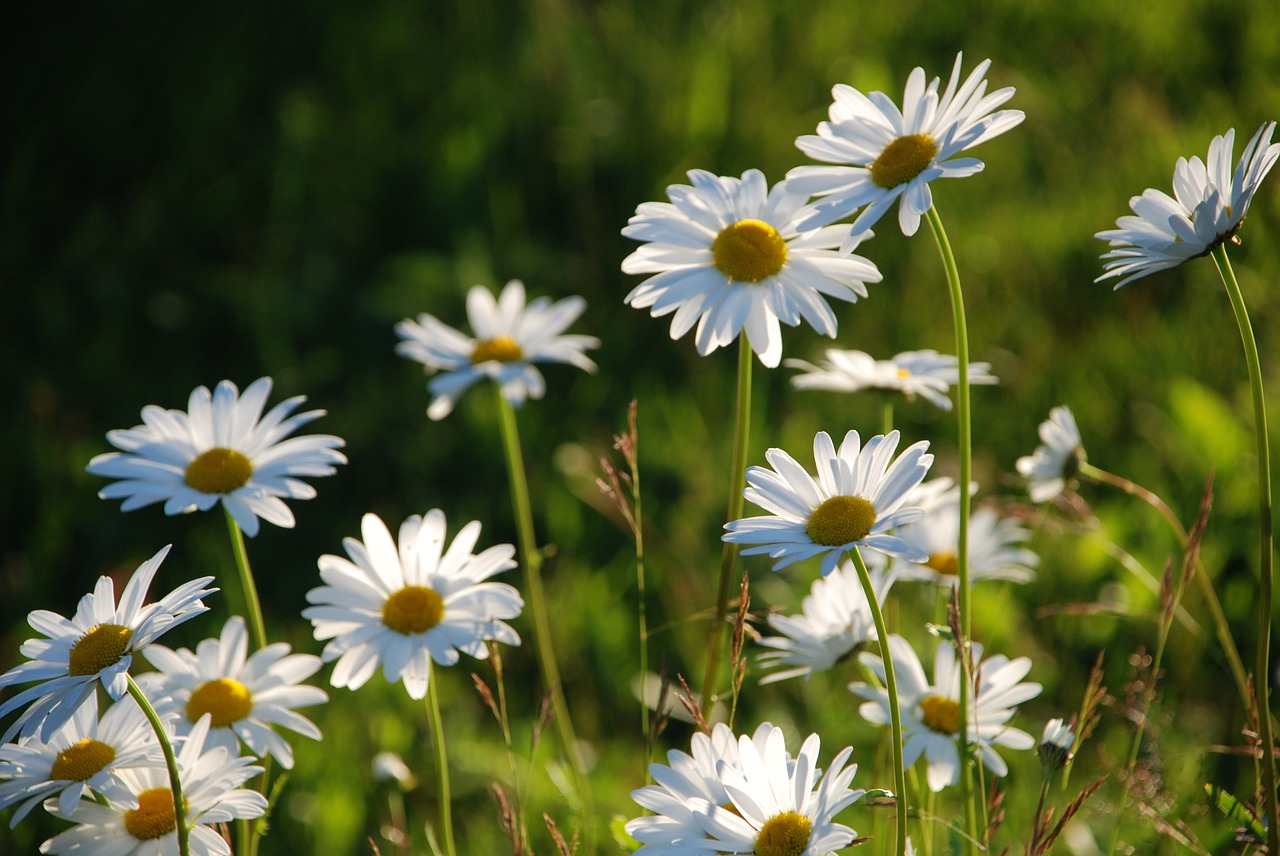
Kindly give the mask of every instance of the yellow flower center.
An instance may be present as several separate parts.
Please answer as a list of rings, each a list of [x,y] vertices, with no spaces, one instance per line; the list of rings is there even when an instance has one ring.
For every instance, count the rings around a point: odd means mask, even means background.
[[[870,167],[871,179],[876,186],[885,189],[890,189],[913,179],[929,166],[938,151],[938,146],[929,134],[913,134],[895,139],[883,150]]]
[[[897,369],[897,377],[901,379],[905,379],[911,377],[911,373],[909,369],[901,367]]]
[[[501,335],[491,339],[478,341],[471,355],[471,363],[476,364],[492,361],[507,363],[515,362],[524,358],[523,350],[511,336]]]
[[[813,511],[806,525],[806,532],[815,543],[826,546],[838,546],[861,540],[867,536],[877,519],[872,503],[862,497],[846,496],[837,496],[826,500]]]
[[[153,840],[161,837],[176,829],[176,821],[172,791],[167,786],[147,790],[138,795],[139,808],[125,811],[125,826],[129,833],[139,840]]]
[[[382,620],[389,628],[406,635],[425,632],[440,623],[444,615],[444,603],[440,595],[432,589],[420,586],[407,586],[392,594],[385,603],[382,610]]]
[[[74,676],[92,675],[117,662],[125,652],[132,637],[132,630],[124,626],[113,624],[101,624],[94,627],[74,643],[69,654],[69,675]]]
[[[58,753],[51,769],[49,779],[82,782],[87,780],[100,771],[113,761],[116,755],[114,748],[109,744],[89,738],[85,738]]]
[[[193,691],[186,707],[186,716],[192,723],[197,722],[206,712],[211,718],[211,727],[216,728],[226,727],[248,716],[253,709],[253,697],[249,690],[239,681],[229,678],[219,678],[202,684]]]
[[[921,715],[924,723],[931,730],[941,734],[954,735],[958,732],[959,724],[959,706],[955,701],[934,695],[927,697],[920,702]]]
[[[712,245],[714,263],[719,270],[734,281],[758,282],[778,273],[783,267],[788,255],[787,244],[773,226],[760,220],[746,219],[731,224],[718,234]]]
[[[934,570],[940,574],[954,576],[958,575],[958,560],[956,554],[950,551],[944,551],[930,555],[929,560],[925,562],[926,566]]]
[[[812,825],[809,818],[794,811],[788,811],[773,817],[763,825],[756,839],[754,847],[754,856],[800,856],[807,849],[811,835]]]
[[[248,482],[253,472],[253,465],[247,457],[234,450],[223,448],[212,448],[200,454],[188,466],[185,473],[185,481],[192,488],[203,493],[212,494],[226,494],[238,489]]]

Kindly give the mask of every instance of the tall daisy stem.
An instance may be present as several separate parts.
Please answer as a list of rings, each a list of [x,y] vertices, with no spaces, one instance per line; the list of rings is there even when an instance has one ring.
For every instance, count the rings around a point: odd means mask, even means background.
[[[172,744],[161,720],[153,707],[131,675],[125,674],[128,681],[128,692],[135,700],[150,724],[161,747],[169,775],[170,787],[174,805],[174,818],[179,852],[180,856],[190,856],[189,833],[186,820],[186,807],[181,785],[180,773]]]
[[[456,856],[452,817],[451,790],[447,756],[447,749],[443,729],[443,724],[438,697],[436,675],[430,674],[436,670],[429,666],[428,679],[428,707],[438,769],[439,801],[440,819],[446,856]]]
[[[242,531],[230,513],[224,510],[237,570],[240,587],[245,604],[255,649],[259,650],[267,646],[267,638],[263,614],[256,586],[248,558],[246,546]]]

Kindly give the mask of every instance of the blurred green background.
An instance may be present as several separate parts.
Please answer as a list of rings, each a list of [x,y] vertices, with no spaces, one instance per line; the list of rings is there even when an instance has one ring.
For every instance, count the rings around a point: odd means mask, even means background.
[[[145,403],[182,408],[192,387],[273,376],[273,402],[298,393],[330,414],[311,428],[345,438],[351,463],[295,508],[295,530],[268,527],[248,544],[274,635],[319,652],[299,614],[321,553],[335,553],[369,510],[391,522],[440,506],[453,524],[482,519],[485,543],[515,540],[491,395],[478,389],[445,422],[428,423],[421,367],[394,355],[394,322],[425,310],[461,327],[466,287],[523,278],[532,294],[585,296],[590,308],[572,331],[600,336],[598,376],[550,366],[547,397],[519,411],[541,537],[557,549],[548,571],[564,677],[579,730],[595,747],[600,815],[638,813],[626,793],[644,782],[638,710],[627,685],[638,667],[631,543],[600,507],[590,474],[637,398],[647,521],[652,659],[699,680],[706,625],[690,613],[712,601],[730,453],[733,350],[706,357],[621,300],[639,279],[619,273],[627,216],[694,167],[729,175],[760,167],[772,181],[806,160],[793,144],[824,118],[834,82],[885,91],[897,102],[911,67],[944,76],[961,49],[968,68],[991,56],[991,87],[1014,85],[1027,122],[975,152],[988,166],[978,178],[934,185],[966,287],[973,359],[990,361],[1002,385],[975,390],[974,439],[982,496],[1022,501],[1012,464],[1037,445],[1036,427],[1055,403],[1072,405],[1092,461],[1155,489],[1189,522],[1211,468],[1218,490],[1205,557],[1248,663],[1252,663],[1256,500],[1247,388],[1237,332],[1212,264],[1205,259],[1115,292],[1101,283],[1096,239],[1146,186],[1168,190],[1175,158],[1204,153],[1212,136],[1236,126],[1241,145],[1280,105],[1280,33],[1264,3],[1172,1],[1158,4],[941,3],[793,2],[315,2],[304,4],[5,3],[0,9],[0,324],[8,404],[0,439],[0,669],[16,664],[30,609],[68,612],[100,573],[127,573],[166,542],[175,544],[156,589],[232,567],[220,514],[167,518],[155,507],[124,515],[94,495],[104,482],[83,472],[110,429],[134,426]],[[1039,516],[1040,578],[1030,586],[979,588],[975,628],[990,650],[1033,657],[1044,692],[1016,721],[1037,736],[1046,717],[1073,712],[1097,650],[1106,649],[1107,681],[1117,699],[1079,769],[1110,770],[1129,747],[1123,700],[1130,653],[1154,645],[1153,598],[1107,551],[1104,541]],[[328,735],[323,746],[303,744],[265,852],[361,853],[386,817],[385,794],[369,782],[367,762],[381,748],[403,753],[423,781],[407,798],[419,853],[435,807],[424,711],[378,679],[312,713]],[[1215,646],[1175,630],[1142,799],[1191,824],[1212,852],[1229,852],[1229,826],[1207,813],[1199,784],[1210,780],[1249,794],[1251,765],[1208,747],[1240,743],[1241,711]],[[923,346],[954,353],[945,281],[927,229],[907,240],[889,217],[862,250],[886,275],[865,302],[838,305],[840,346],[883,356]],[[505,852],[488,784],[507,775],[497,736],[462,667],[442,675],[464,853]],[[750,676],[738,726],[746,732],[764,718],[825,737],[824,759],[851,741],[873,786],[875,733],[855,715],[846,672],[759,689]],[[805,460],[815,430],[877,429],[877,398],[794,392],[786,370],[757,370],[751,461],[776,444]],[[1234,260],[1258,332],[1268,381],[1280,387],[1276,344],[1279,199],[1274,176],[1255,201]],[[1084,488],[1109,537],[1157,574],[1176,545],[1152,511],[1120,495]],[[955,474],[954,419],[921,403],[896,408],[906,438],[933,441],[939,474]],[[815,569],[778,575],[752,561],[755,607],[796,609]],[[1009,842],[1022,842],[1040,775],[1030,752],[1011,759]],[[536,705],[530,649],[507,652],[519,740]],[[543,853],[542,810],[570,829],[575,820],[539,763],[529,815]],[[4,852],[32,852],[55,827],[36,816],[0,837]],[[1121,604],[1131,617],[1073,617],[1037,611],[1078,601]],[[802,328],[786,333],[785,355],[815,360],[830,341]],[[222,626],[226,602],[167,641],[190,645]],[[1112,787],[1090,805],[1104,847],[1116,804]],[[933,613],[929,595],[903,585],[902,616]],[[1125,836],[1157,853],[1169,840],[1134,822]],[[688,727],[673,724],[659,748],[688,747]],[[862,832],[872,828],[864,808],[849,821]]]

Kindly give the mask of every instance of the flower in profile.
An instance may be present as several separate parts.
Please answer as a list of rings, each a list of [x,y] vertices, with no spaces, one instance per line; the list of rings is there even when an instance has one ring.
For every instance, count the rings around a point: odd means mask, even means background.
[[[1037,752],[1038,757],[1045,768],[1049,770],[1061,770],[1070,759],[1076,736],[1073,729],[1060,718],[1054,718],[1047,721]]]
[[[1016,464],[1017,471],[1027,478],[1029,494],[1033,502],[1039,503],[1048,501],[1060,495],[1074,479],[1081,465],[1086,459],[1081,436],[1073,415],[1066,405],[1051,408],[1048,420],[1040,424],[1038,433],[1043,443],[1036,448],[1032,455],[1019,458]]]
[[[1006,580],[1022,583],[1031,581],[1039,557],[1024,546],[1032,534],[1014,519],[1002,516],[988,508],[979,508],[971,514],[968,535],[968,557],[969,579],[974,582],[984,580]],[[927,511],[921,519],[897,530],[896,534],[909,545],[929,556],[924,563],[897,561],[893,565],[900,579],[928,582],[953,587],[958,583],[958,554],[960,509],[958,500],[941,504]]]
[[[848,431],[837,452],[828,433],[818,432],[813,446],[818,477],[811,476],[788,453],[776,447],[765,453],[772,470],[756,466],[748,467],[744,497],[772,514],[727,522],[723,541],[755,545],[741,551],[743,556],[765,554],[776,560],[775,571],[800,561],[821,555],[821,574],[830,574],[844,554],[855,547],[865,547],[920,562],[928,558],[889,531],[918,519],[922,514],[919,508],[901,507],[909,491],[922,481],[933,461],[926,441],[916,442],[893,460],[901,435],[896,431],[872,437],[863,448],[858,431]]]
[[[799,227],[807,229],[835,222],[866,206],[853,224],[850,241],[870,229],[899,198],[899,223],[904,236],[916,233],[921,216],[933,206],[929,183],[936,179],[970,176],[985,168],[981,160],[955,156],[1013,128],[1026,118],[1021,110],[995,110],[1010,99],[1016,91],[1010,86],[987,94],[985,75],[991,60],[983,60],[960,85],[961,53],[956,59],[946,90],[939,95],[939,77],[926,84],[925,71],[917,66],[908,77],[901,112],[888,96],[878,91],[868,95],[841,83],[832,88],[834,101],[829,110],[830,121],[818,124],[817,135],[800,136],[795,143],[804,154],[834,166],[803,166],[792,169],[786,177],[796,192],[825,197],[813,204]]]
[[[768,674],[759,681],[764,684],[801,676],[808,678],[814,673],[830,669],[876,638],[873,616],[855,568],[850,560],[845,560],[831,573],[814,581],[810,594],[803,599],[801,615],[772,615],[768,617],[769,628],[781,635],[763,637],[758,644],[770,649],[757,659],[764,667],[781,666],[786,668]],[[895,578],[880,568],[869,571],[876,598],[883,603]]]
[[[797,326],[802,319],[823,335],[835,337],[838,322],[825,297],[853,302],[868,295],[865,284],[883,278],[873,263],[853,253],[857,242],[837,250],[848,231],[842,228],[802,230],[796,225],[805,215],[808,196],[797,193],[787,181],[768,187],[763,173],[750,169],[739,178],[719,177],[700,169],[687,173],[693,185],[672,185],[666,190],[671,203],[642,203],[621,234],[646,243],[623,260],[622,271],[629,274],[655,274],[630,291],[624,302],[637,308],[649,308],[653,318],[674,313],[669,336],[678,340],[697,324],[695,337],[698,354],[705,355],[745,334],[764,366],[777,367],[782,351],[780,325]]]
[[[328,696],[323,690],[301,683],[321,668],[321,658],[308,654],[291,654],[288,643],[272,643],[248,656],[248,640],[244,620],[236,615],[226,621],[219,639],[203,639],[194,652],[184,648],[175,651],[157,644],[147,648],[147,658],[158,671],[137,678],[160,714],[172,714],[179,734],[186,734],[206,713],[210,718],[208,746],[224,746],[234,754],[239,754],[238,739],[259,757],[274,756],[285,770],[293,767],[292,747],[270,726],[278,725],[314,739],[322,739],[320,729],[293,709],[325,702]]]
[[[1094,282],[1120,276],[1116,289],[1138,278],[1179,265],[1192,258],[1204,255],[1236,236],[1258,187],[1280,156],[1280,143],[1270,143],[1277,123],[1271,122],[1263,124],[1249,142],[1233,171],[1232,166],[1235,129],[1212,139],[1205,162],[1196,157],[1177,159],[1173,179],[1174,197],[1151,187],[1128,202],[1134,214],[1119,217],[1116,228],[1099,232],[1094,236],[1109,243],[1112,249],[1102,255],[1105,271]]]
[[[334,465],[347,462],[337,449],[345,444],[340,438],[328,435],[289,436],[298,428],[325,414],[321,409],[290,415],[306,398],[295,396],[262,413],[273,383],[268,376],[251,383],[241,396],[232,381],[221,381],[212,393],[203,385],[190,394],[187,412],[147,405],[141,413],[144,424],[131,429],[109,431],[106,439],[120,451],[96,455],[86,468],[90,474],[119,479],[98,492],[101,499],[125,498],[121,508],[125,512],[163,501],[166,515],[208,510],[220,502],[246,535],[255,536],[261,519],[282,527],[294,527],[295,518],[283,499],[308,499],[317,495],[314,488],[299,478],[333,475]]]
[[[524,604],[516,589],[504,583],[485,582],[490,576],[515,568],[513,545],[502,544],[472,555],[482,527],[477,520],[466,524],[445,551],[446,521],[442,511],[434,508],[424,516],[410,516],[400,527],[398,545],[381,519],[370,513],[362,518],[363,543],[351,537],[343,540],[349,559],[332,555],[321,556],[318,562],[324,586],[309,591],[302,615],[313,623],[315,638],[328,641],[321,655],[325,661],[338,660],[331,677],[333,686],[357,689],[381,666],[387,681],[403,680],[410,697],[421,700],[426,694],[432,661],[446,667],[459,661],[459,651],[481,659],[488,657],[487,639],[518,646],[520,638],[503,620],[518,616]]]
[[[960,762],[956,739],[959,734],[961,665],[957,660],[952,642],[940,642],[935,656],[933,682],[928,681],[919,659],[907,640],[891,633],[889,643],[903,720],[903,764],[909,767],[924,755],[928,765],[927,778],[930,789],[936,792],[959,781]],[[998,654],[981,663],[982,645],[972,642],[973,670],[978,677],[974,690],[970,695],[972,710],[967,723],[967,742],[976,747],[984,765],[997,776],[1004,776],[1009,768],[993,747],[1028,749],[1036,745],[1032,736],[1008,725],[1018,705],[1040,694],[1040,684],[1020,682],[1031,669],[1031,661],[1026,656],[1011,660]],[[859,713],[871,723],[886,725],[891,721],[887,690],[861,682],[849,684],[850,691],[868,701],[860,706]],[[864,653],[859,658],[883,684],[886,675],[880,656]]]
[[[92,592],[82,597],[71,620],[45,609],[31,612],[27,622],[47,639],[28,639],[21,647],[21,653],[30,659],[0,676],[0,689],[17,683],[40,682],[18,693],[0,705],[0,718],[26,705],[26,709],[8,729],[2,740],[9,741],[14,734],[31,735],[39,729],[39,738],[47,743],[93,693],[98,682],[114,700],[125,694],[133,656],[165,632],[207,610],[201,599],[218,590],[207,586],[214,577],[202,577],[182,585],[155,603],[143,606],[150,583],[169,549],[168,545],[138,568],[123,590],[117,606],[111,577],[101,576]]]
[[[394,329],[402,341],[397,344],[396,353],[422,363],[428,372],[442,372],[428,383],[428,391],[435,397],[427,410],[428,417],[436,421],[447,416],[467,389],[486,377],[498,384],[504,398],[514,406],[521,406],[526,399],[539,399],[545,394],[545,380],[534,363],[566,363],[592,373],[597,365],[584,352],[601,344],[596,337],[562,333],[585,311],[586,302],[576,295],[555,302],[544,296],[527,303],[523,282],[511,279],[496,300],[488,289],[478,284],[468,291],[466,302],[467,314],[474,338],[448,326],[427,312],[398,323]]]
[[[948,396],[950,387],[959,381],[958,359],[932,350],[906,351],[888,360],[876,360],[865,352],[854,350],[828,349],[818,366],[799,359],[787,359],[786,366],[805,370],[791,379],[795,388],[848,392],[867,390],[882,390],[902,393],[910,401],[918,395],[943,410],[952,410],[952,403]],[[968,379],[971,384],[997,384],[999,379],[990,374],[990,363],[969,363]]]

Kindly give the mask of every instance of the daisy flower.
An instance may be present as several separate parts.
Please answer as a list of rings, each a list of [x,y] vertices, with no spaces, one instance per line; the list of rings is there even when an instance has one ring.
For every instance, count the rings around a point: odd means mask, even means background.
[[[991,509],[981,508],[971,514],[968,535],[968,559],[970,580],[1007,580],[1024,584],[1033,578],[1039,557],[1023,545],[1032,535],[1014,519],[1000,516]],[[958,501],[940,505],[926,513],[920,520],[899,529],[896,534],[909,545],[929,556],[925,563],[895,562],[894,567],[901,579],[928,582],[955,587],[958,579],[957,553],[959,537],[960,510]]]
[[[755,466],[747,468],[744,498],[772,513],[726,523],[725,542],[758,545],[742,550],[742,556],[765,554],[776,560],[775,571],[806,559],[821,556],[821,573],[829,575],[844,554],[855,547],[867,547],[914,561],[924,561],[928,555],[914,549],[889,531],[920,518],[921,509],[901,506],[908,492],[922,481],[933,461],[926,441],[916,442],[893,461],[900,434],[896,431],[872,437],[863,448],[857,431],[848,431],[837,452],[828,433],[818,432],[813,443],[817,477],[810,476],[790,455],[778,448],[770,448],[765,455],[773,470]]]
[[[903,352],[888,360],[876,360],[865,352],[854,350],[828,349],[825,353],[826,358],[817,365],[797,359],[786,360],[787,366],[804,370],[803,374],[792,377],[791,382],[795,388],[848,392],[867,390],[882,390],[902,393],[910,401],[918,395],[943,410],[952,410],[952,403],[948,396],[950,387],[959,381],[958,361],[955,356],[942,355],[933,349]],[[989,373],[990,363],[980,362],[969,364],[968,379],[971,384],[995,384],[999,380]]]
[[[624,301],[633,307],[649,309],[654,318],[674,313],[669,335],[678,340],[697,324],[695,338],[698,354],[705,355],[745,334],[764,366],[777,367],[782,353],[780,323],[796,327],[802,319],[823,335],[835,337],[838,322],[825,297],[853,302],[868,295],[865,284],[883,278],[873,263],[852,253],[856,242],[838,251],[848,229],[813,229],[802,234],[796,223],[805,215],[807,198],[784,181],[769,189],[761,171],[748,169],[741,178],[721,177],[697,169],[687,173],[692,184],[667,187],[670,203],[642,203],[621,233],[626,237],[647,242],[622,261],[623,273],[654,274],[631,291]]]
[[[107,806],[86,799],[71,813],[50,804],[53,814],[78,824],[42,844],[41,854],[98,853],[116,856],[176,856],[179,852],[173,798],[166,768],[134,768],[120,774],[133,793],[132,806],[112,800]],[[238,757],[221,746],[206,746],[208,719],[197,724],[177,749],[177,760],[185,803],[191,856],[230,856],[231,850],[215,826],[234,820],[263,816],[268,801],[258,792],[238,787],[263,769],[246,757]]]
[[[363,543],[350,537],[343,541],[349,559],[327,554],[319,559],[320,576],[327,585],[308,591],[307,601],[315,605],[304,609],[302,615],[313,623],[315,638],[328,641],[321,655],[325,661],[338,660],[330,680],[334,686],[356,689],[364,684],[381,664],[387,681],[402,680],[412,699],[426,697],[431,661],[445,667],[457,663],[460,651],[481,659],[488,658],[487,639],[518,646],[520,638],[502,619],[517,618],[524,604],[516,589],[504,583],[485,582],[490,576],[515,568],[513,545],[496,545],[477,555],[471,554],[482,528],[477,520],[466,524],[445,551],[446,526],[444,513],[434,508],[424,516],[412,515],[401,525],[398,545],[379,517],[367,513],[362,520]]]
[[[132,657],[165,632],[207,610],[201,599],[218,590],[207,585],[215,578],[205,576],[182,585],[157,602],[143,606],[150,583],[169,550],[168,545],[137,569],[123,590],[117,606],[111,577],[101,576],[92,592],[83,596],[72,619],[44,610],[33,611],[27,619],[31,627],[48,638],[28,639],[19,649],[29,660],[0,675],[0,689],[19,683],[40,682],[10,697],[0,708],[0,719],[17,709],[28,706],[2,737],[6,742],[19,732],[25,737],[39,730],[40,739],[47,742],[94,692],[99,682],[112,699],[118,699],[126,692]]]
[[[466,390],[486,377],[498,384],[505,399],[518,408],[527,399],[541,399],[545,392],[545,380],[533,363],[548,362],[567,363],[591,373],[597,365],[583,353],[601,344],[596,337],[563,333],[584,311],[587,303],[580,297],[570,297],[554,302],[544,296],[527,303],[523,282],[511,279],[496,300],[489,290],[477,284],[467,292],[466,308],[474,339],[423,312],[416,320],[404,319],[394,329],[402,341],[396,345],[396,353],[424,364],[428,372],[443,372],[428,383],[428,391],[435,397],[426,412],[432,421],[446,418]]]
[[[1076,736],[1073,729],[1060,718],[1054,718],[1047,721],[1037,752],[1038,758],[1047,769],[1054,770],[1062,769],[1070,759]]]
[[[1038,429],[1042,444],[1036,448],[1032,455],[1019,458],[1016,464],[1017,471],[1027,478],[1030,498],[1037,503],[1049,501],[1065,491],[1086,458],[1079,429],[1069,408],[1065,405],[1052,408],[1047,421],[1041,423]]]
[[[10,828],[15,827],[38,803],[53,797],[63,814],[71,814],[88,790],[134,808],[137,800],[121,778],[120,771],[139,766],[164,766],[163,756],[150,725],[133,699],[126,697],[113,704],[99,720],[97,697],[94,693],[80,706],[72,717],[45,742],[33,735],[0,747],[0,809],[22,802],[11,819]]]
[[[1152,273],[1180,265],[1186,260],[1207,254],[1224,242],[1233,239],[1260,184],[1280,156],[1280,143],[1270,143],[1277,123],[1271,122],[1262,125],[1247,145],[1237,165],[1232,169],[1235,129],[1212,139],[1206,160],[1178,158],[1173,177],[1174,197],[1151,187],[1128,202],[1135,216],[1126,215],[1117,219],[1117,228],[1099,232],[1094,236],[1109,243],[1112,249],[1102,255],[1105,271],[1094,282],[1122,276],[1115,289]]]
[[[307,654],[290,654],[290,645],[274,642],[248,656],[248,640],[244,619],[235,615],[226,622],[219,639],[204,639],[193,652],[185,648],[175,651],[157,644],[147,648],[147,658],[158,671],[137,678],[159,713],[173,715],[179,734],[184,734],[207,713],[210,717],[208,746],[225,746],[232,754],[239,754],[238,739],[259,757],[274,756],[285,770],[293,767],[293,753],[288,743],[270,727],[276,724],[313,739],[322,739],[322,733],[311,721],[294,712],[294,708],[327,702],[327,694],[319,688],[300,684],[321,668],[321,658]]]
[[[814,673],[830,669],[876,638],[874,620],[861,583],[852,562],[846,560],[830,574],[813,581],[810,594],[802,600],[802,613],[794,616],[772,615],[768,617],[769,627],[780,635],[761,638],[759,645],[772,649],[758,657],[760,665],[789,667],[764,676],[759,683],[764,684],[801,676],[808,678]],[[883,602],[895,578],[881,568],[869,572],[878,601]]]
[[[212,393],[203,385],[190,394],[187,412],[147,405],[141,413],[144,424],[128,430],[112,430],[106,437],[120,451],[96,455],[86,468],[89,473],[119,480],[99,491],[100,499],[124,498],[121,509],[128,512],[163,500],[166,515],[209,510],[220,502],[247,537],[258,533],[260,518],[281,527],[294,527],[295,518],[283,499],[310,499],[316,495],[315,489],[298,478],[333,475],[335,464],[347,463],[337,448],[345,444],[337,436],[321,435],[287,438],[299,427],[325,414],[319,410],[290,415],[306,398],[298,395],[278,404],[263,416],[262,412],[273,383],[268,376],[255,381],[240,395],[233,382],[222,380]]]
[[[951,642],[940,642],[935,656],[933,682],[928,680],[918,657],[906,639],[890,634],[889,645],[897,682],[900,709],[903,717],[903,762],[909,767],[923,755],[928,765],[927,778],[930,789],[935,792],[958,782],[960,762],[956,741],[959,730],[959,700],[962,671]],[[1026,656],[1012,660],[998,654],[981,663],[982,645],[971,643],[977,686],[970,696],[973,707],[967,723],[968,743],[976,747],[984,765],[997,776],[1007,775],[1008,767],[993,747],[1028,749],[1036,745],[1032,736],[1008,725],[1018,705],[1040,694],[1040,684],[1019,682],[1030,672],[1031,662]],[[867,721],[885,726],[891,721],[887,690],[861,682],[849,684],[850,691],[867,700],[858,710]],[[859,658],[882,682],[886,679],[881,656],[864,653]]]
[[[878,91],[866,95],[842,83],[832,89],[834,101],[829,110],[830,121],[819,124],[816,136],[799,136],[795,145],[810,158],[838,166],[803,166],[792,169],[786,176],[794,191],[824,198],[813,205],[799,226],[806,230],[837,221],[866,205],[853,224],[850,241],[871,228],[895,201],[899,199],[899,223],[904,236],[916,233],[921,216],[933,206],[929,183],[936,179],[970,176],[985,168],[981,160],[955,156],[1018,126],[1025,117],[1021,110],[995,110],[1010,99],[1016,90],[1009,86],[988,94],[985,75],[991,60],[983,60],[960,85],[961,53],[956,59],[946,90],[939,95],[939,77],[926,84],[925,71],[917,66],[908,77],[901,112],[888,96]]]

